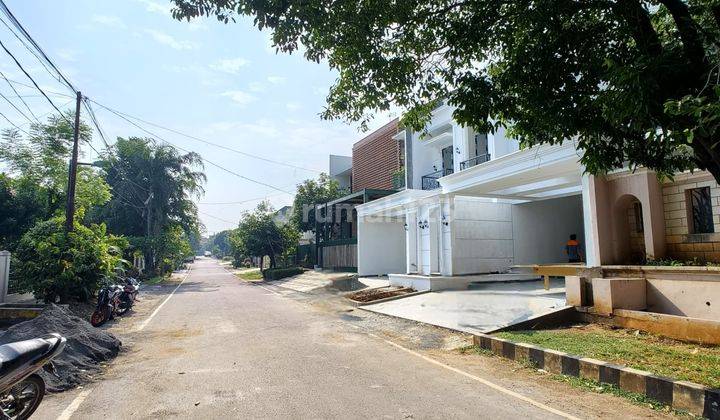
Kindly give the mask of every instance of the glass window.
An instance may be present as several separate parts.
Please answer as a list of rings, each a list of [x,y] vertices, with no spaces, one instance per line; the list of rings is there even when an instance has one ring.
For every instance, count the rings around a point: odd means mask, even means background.
[[[711,198],[709,187],[703,187],[701,188],[689,189],[687,191],[689,206],[689,217],[691,220],[690,226],[692,229],[692,233],[713,233],[714,229]]]

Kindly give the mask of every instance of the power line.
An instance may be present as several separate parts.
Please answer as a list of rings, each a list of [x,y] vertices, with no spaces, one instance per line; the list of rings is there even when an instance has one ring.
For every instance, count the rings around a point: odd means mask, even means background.
[[[4,74],[4,73],[0,72],[0,75],[6,82],[17,96],[23,103],[33,117],[39,122],[38,118],[35,115],[25,100],[19,94],[13,85],[10,81]]]
[[[267,199],[269,197],[276,196],[281,194],[283,193],[276,193],[278,194],[264,195],[266,196],[256,198],[239,201],[225,202],[200,202],[197,204],[206,205],[231,205],[244,204],[249,202]]]
[[[6,79],[8,82],[29,88],[35,89],[35,86],[19,81],[7,78]],[[75,96],[73,95],[62,93],[48,90],[44,92],[50,95],[64,96],[63,97],[71,98],[75,99]],[[37,95],[38,97],[43,95]],[[28,97],[27,95],[24,97]]]
[[[271,163],[288,167],[317,173],[321,173],[323,171],[299,166],[288,163],[267,158],[249,153],[226,146],[195,136],[158,124],[145,120],[139,117],[128,114],[117,110],[112,110],[115,112],[123,115],[126,117],[139,121],[148,125],[168,131],[200,142],[245,156]],[[89,100],[109,110],[111,109],[108,108],[91,99]]]
[[[0,40],[0,46],[13,60],[16,64],[26,76],[30,79],[37,90],[39,90],[56,111],[58,111],[63,118],[69,123],[72,128],[75,125],[70,121],[68,119],[58,108],[54,103],[40,87],[35,81],[32,77],[24,68],[12,53],[8,50],[4,44]],[[1,4],[2,0],[0,0]]]
[[[190,150],[177,146],[154,133],[141,126],[122,114],[95,101],[93,101],[94,103],[119,117],[129,123],[151,136],[171,146],[186,152],[191,152]],[[215,167],[240,178],[257,184],[262,185],[281,192],[292,195],[293,193],[274,186],[270,184],[247,177],[224,167],[209,160],[201,156],[200,157],[203,161]]]
[[[31,123],[34,122],[26,115],[11,101],[1,92],[0,93],[0,97],[1,97],[6,101],[21,115]]]
[[[9,118],[2,113],[0,113],[0,116],[4,118],[4,119],[18,130],[24,133],[28,136],[30,136],[30,134],[28,132],[21,128],[10,120]]]
[[[234,222],[215,216],[198,210],[198,213],[202,214],[206,216],[232,225],[237,225],[238,223],[239,222]]]
[[[5,14],[11,21],[11,22],[23,35],[41,55],[44,59],[55,71],[62,80],[73,93],[77,93],[77,89],[72,84],[57,67],[28,32],[11,12],[3,0],[0,0],[0,6]]]

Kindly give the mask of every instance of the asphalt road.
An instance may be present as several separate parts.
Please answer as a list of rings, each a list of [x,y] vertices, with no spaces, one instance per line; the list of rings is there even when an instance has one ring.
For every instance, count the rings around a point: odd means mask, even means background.
[[[37,414],[38,418],[126,419],[179,417],[186,418],[531,418],[647,417],[659,414],[615,397],[585,392],[522,372],[510,363],[496,368],[490,364],[502,362],[476,355],[472,360],[448,353],[408,349],[402,343],[354,324],[351,318],[314,309],[304,302],[289,298],[272,290],[243,283],[212,260],[199,259],[185,280],[167,301],[124,325],[130,350],[116,360],[100,380],[82,389],[48,397]]]

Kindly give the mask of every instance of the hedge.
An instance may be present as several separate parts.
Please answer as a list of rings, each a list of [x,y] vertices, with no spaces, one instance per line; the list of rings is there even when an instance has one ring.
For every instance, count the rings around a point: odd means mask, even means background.
[[[263,274],[265,280],[278,280],[284,278],[294,276],[302,273],[305,271],[300,267],[289,267],[291,268],[286,268],[266,269]]]

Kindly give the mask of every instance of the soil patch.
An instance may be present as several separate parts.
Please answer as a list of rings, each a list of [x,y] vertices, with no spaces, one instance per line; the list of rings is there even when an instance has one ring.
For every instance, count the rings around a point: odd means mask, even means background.
[[[117,356],[122,343],[113,335],[101,329],[92,327],[90,323],[81,318],[76,316],[69,310],[62,307],[49,304],[38,317],[9,327],[0,337],[0,344],[4,344],[41,337],[51,333],[58,333],[67,338],[67,344],[62,353],[53,360],[59,377],[57,377],[42,370],[38,372],[44,379],[50,392],[59,392],[89,382],[100,369],[102,363],[110,360]]]
[[[404,288],[394,287],[385,287],[366,290],[362,290],[357,292],[346,295],[346,297],[352,300],[365,303],[387,298],[403,295],[416,292],[411,288]]]

